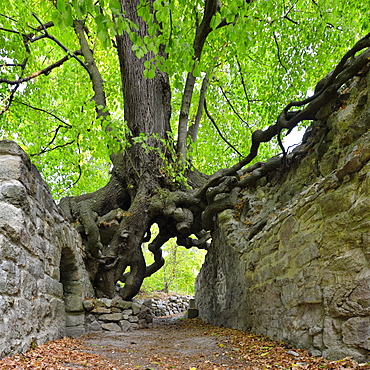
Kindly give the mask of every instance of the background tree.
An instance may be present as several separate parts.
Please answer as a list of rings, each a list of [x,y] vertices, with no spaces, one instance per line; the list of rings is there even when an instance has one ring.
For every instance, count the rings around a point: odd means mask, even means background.
[[[340,61],[333,72],[316,85],[316,81],[330,71],[348,48],[368,30],[369,9],[359,1],[322,2],[313,0],[278,1],[212,0],[199,1],[151,0],[83,0],[31,1],[10,0],[0,5],[1,117],[2,137],[18,140],[32,157],[59,197],[67,195],[60,204],[66,216],[80,231],[86,246],[86,263],[98,295],[114,296],[114,283],[119,280],[126,282],[121,296],[130,300],[138,291],[144,279],[163,266],[162,244],[176,236],[179,246],[206,248],[215,215],[223,209],[234,206],[238,192],[251,179],[239,178],[249,170],[240,171],[260,153],[259,159],[265,159],[282,148],[280,131],[290,130],[302,121],[315,119],[317,111],[350,78],[363,68],[369,57],[369,35],[362,38]],[[147,267],[141,248],[143,242],[148,240],[152,224],[158,224],[159,233],[149,246],[155,261]],[[307,91],[315,89],[315,93],[307,99]],[[286,105],[289,98],[296,101]]]
[[[206,251],[193,248],[189,250],[183,247],[177,245],[173,238],[163,245],[163,253],[166,263],[161,269],[147,279],[145,279],[141,288],[145,292],[162,291],[166,293],[173,292],[184,294],[194,294],[194,286],[195,280],[203,263]],[[143,249],[144,256],[148,264],[154,262],[153,255],[144,244]]]

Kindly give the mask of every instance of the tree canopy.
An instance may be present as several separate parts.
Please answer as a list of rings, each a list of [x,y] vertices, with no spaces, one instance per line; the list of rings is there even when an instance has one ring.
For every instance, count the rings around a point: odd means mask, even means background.
[[[131,299],[144,279],[163,265],[160,247],[168,238],[176,236],[180,245],[204,247],[212,226],[212,217],[219,211],[232,205],[232,189],[241,186],[236,172],[256,158],[261,161],[284,150],[280,135],[314,117],[323,101],[367,63],[368,54],[357,57],[369,44],[369,9],[363,1],[279,0],[215,0],[193,1],[171,0],[35,0],[9,0],[0,4],[0,133],[2,138],[16,140],[31,156],[57,197],[75,196],[62,201],[63,209],[71,221],[82,225],[81,232],[86,241],[92,279],[102,294],[112,295],[113,283],[122,277],[127,266],[131,268],[124,297]],[[148,237],[152,223],[158,223],[161,232],[149,248],[154,255],[154,268],[147,267],[139,247]],[[108,238],[103,236],[101,227],[107,223],[112,231]],[[227,198],[219,199],[219,194],[228,194]],[[219,168],[230,168],[222,173]]]
[[[209,23],[210,30],[202,46],[197,38],[197,30],[204,19],[207,1],[166,1],[140,2],[138,13],[149,26],[149,34],[140,39],[134,31],[137,27],[121,9],[119,1],[66,0],[50,1],[27,1],[9,0],[0,5],[1,123],[1,137],[17,140],[32,157],[53,189],[62,196],[95,190],[104,184],[108,179],[110,145],[115,137],[123,138],[128,129],[123,118],[123,103],[117,49],[114,39],[115,33],[126,32],[130,34],[137,57],[150,53],[144,74],[151,79],[157,69],[164,70],[170,77],[172,97],[171,125],[173,134],[177,137],[182,98],[188,74],[192,72],[195,78],[195,86],[186,117],[188,127],[200,122],[196,144],[191,147],[194,165],[202,171],[210,174],[239,160],[240,156],[248,153],[252,130],[263,128],[275,121],[278,114],[289,101],[305,98],[316,82],[332,69],[349,46],[368,31],[369,10],[362,1],[317,1],[313,0],[285,1],[223,1]],[[110,126],[113,130],[107,133],[95,113],[92,86],[78,39],[72,23],[77,19],[83,19],[86,30],[86,41],[93,52],[93,57],[103,79],[108,109],[112,113]],[[263,146],[260,156],[265,159],[274,152],[277,143]],[[206,97],[207,114],[199,112],[199,102]],[[166,58],[157,54],[160,47],[165,48]]]

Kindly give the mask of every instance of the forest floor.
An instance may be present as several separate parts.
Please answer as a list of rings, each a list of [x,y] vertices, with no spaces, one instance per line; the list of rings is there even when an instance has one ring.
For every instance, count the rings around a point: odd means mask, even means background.
[[[66,338],[49,342],[36,347],[24,354],[0,359],[0,369],[35,370],[80,370],[84,369],[107,370],[129,370],[133,369],[150,370],[169,370],[173,369],[190,370],[206,370],[267,369],[370,369],[370,364],[360,364],[348,358],[337,361],[331,361],[309,355],[307,351],[292,348],[284,343],[272,341],[266,338],[249,333],[231,329],[215,327],[204,323],[198,319],[187,319],[178,316],[155,318],[153,328],[126,332],[98,332],[82,336],[78,338]]]

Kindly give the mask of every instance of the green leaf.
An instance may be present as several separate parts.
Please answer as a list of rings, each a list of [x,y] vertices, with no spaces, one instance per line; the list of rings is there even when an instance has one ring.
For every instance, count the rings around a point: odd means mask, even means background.
[[[149,69],[151,70],[146,70],[144,71],[144,75],[145,77],[150,79],[154,78],[156,73],[155,69]]]
[[[56,5],[58,10],[63,13],[64,11],[65,13],[66,7],[65,9],[66,4],[65,0],[57,0]]]
[[[143,48],[138,47],[136,51],[136,56],[138,59],[142,58],[145,54],[145,52]]]

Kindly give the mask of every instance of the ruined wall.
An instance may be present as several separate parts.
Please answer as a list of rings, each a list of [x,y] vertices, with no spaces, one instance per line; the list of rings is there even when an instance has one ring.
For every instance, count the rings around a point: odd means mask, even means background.
[[[370,77],[363,77],[354,79],[350,88],[320,111],[320,121],[315,123],[303,146],[296,149],[297,154],[311,140],[316,140],[316,144],[303,157],[296,155],[288,172],[276,170],[261,178],[255,186],[245,189],[240,195],[240,203],[236,210],[227,210],[219,215],[212,245],[197,281],[196,292],[196,304],[202,318],[210,323],[248,330],[310,350],[313,354],[335,359],[352,356],[359,361],[370,361],[370,131]],[[317,140],[320,134],[324,134],[324,140]]]
[[[83,251],[79,235],[61,216],[44,182],[21,148],[13,142],[0,140],[0,357],[18,352],[24,351],[33,345],[68,335],[85,333],[85,323],[83,303],[84,297],[93,295],[83,263]]]

